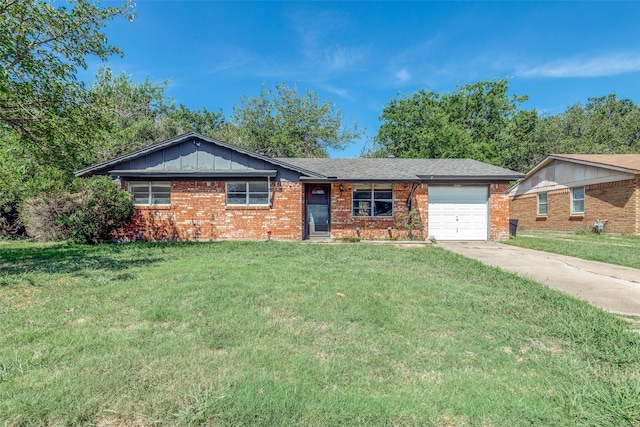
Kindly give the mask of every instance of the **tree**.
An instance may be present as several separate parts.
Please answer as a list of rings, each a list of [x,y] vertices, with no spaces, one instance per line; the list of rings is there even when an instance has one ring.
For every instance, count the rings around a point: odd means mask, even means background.
[[[343,117],[340,109],[328,101],[321,101],[317,93],[309,91],[302,97],[298,94],[297,87],[290,89],[284,83],[276,85],[276,90],[267,89],[263,86],[260,95],[254,98],[242,97],[241,104],[234,107],[230,120],[218,133],[222,139],[251,150],[261,152],[273,157],[327,157],[327,148],[342,149],[364,133],[355,124],[349,128],[343,127]]]
[[[589,120],[589,124],[586,137],[595,152],[602,153],[625,153],[640,152],[640,146],[640,107],[629,99],[617,99],[616,93],[601,97],[590,98],[584,109]]]
[[[181,104],[177,109],[173,100],[164,96],[168,81],[158,83],[148,78],[138,83],[134,81],[125,73],[115,76],[109,68],[103,67],[98,73],[88,92],[89,104],[93,110],[92,115],[99,126],[94,127],[95,132],[90,139],[91,148],[85,151],[87,155],[79,167],[113,158],[130,151],[191,131],[211,135],[225,121],[222,113],[214,113],[206,109],[200,110],[191,110]]]
[[[85,85],[75,79],[78,68],[86,68],[86,56],[93,55],[104,60],[112,54],[123,54],[119,49],[109,44],[102,30],[107,22],[119,15],[133,19],[134,13],[129,0],[121,7],[102,8],[86,0],[70,0],[66,2],[72,6],[56,6],[53,1],[39,0],[5,0],[0,5],[0,122],[5,131],[10,130],[16,133],[38,153],[45,158],[56,159],[62,154],[67,155],[75,150],[68,137],[82,135],[91,119],[87,115],[92,110],[86,109]]]
[[[501,159],[500,166],[513,170],[525,173],[546,156],[548,151],[549,141],[545,139],[540,125],[541,120],[536,110],[525,111],[521,110],[516,113],[511,119],[499,137],[497,144],[497,149]]]
[[[503,79],[457,86],[456,91],[442,95],[421,90],[411,96],[404,96],[393,99],[384,109],[380,118],[382,122],[375,140],[378,145],[377,155],[393,155],[397,157],[424,157],[449,158],[464,157],[501,165],[501,159],[498,148],[499,143],[511,120],[519,110],[519,104],[525,101],[527,97],[508,96],[508,80]]]

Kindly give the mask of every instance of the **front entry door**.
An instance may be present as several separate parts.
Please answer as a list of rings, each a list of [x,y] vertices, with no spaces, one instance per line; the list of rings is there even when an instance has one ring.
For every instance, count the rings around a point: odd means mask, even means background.
[[[307,237],[330,237],[330,214],[329,210],[330,192],[330,185],[319,185],[311,184],[306,186],[306,233]]]

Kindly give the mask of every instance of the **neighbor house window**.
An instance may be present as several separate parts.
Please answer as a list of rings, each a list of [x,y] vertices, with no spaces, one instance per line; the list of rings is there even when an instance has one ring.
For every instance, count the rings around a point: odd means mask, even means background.
[[[227,182],[226,187],[226,201],[227,205],[269,205],[269,185],[268,181],[238,181],[236,182]]]
[[[393,217],[393,189],[391,184],[353,184],[353,217]]]
[[[171,182],[141,182],[137,181],[135,182],[130,182],[128,188],[134,199],[134,205],[140,206],[170,205],[171,197]]]
[[[547,215],[548,211],[548,197],[547,192],[540,192],[542,193],[538,193],[538,215]]]
[[[577,187],[572,189],[572,203],[571,210],[572,214],[583,214],[585,211],[585,187]]]

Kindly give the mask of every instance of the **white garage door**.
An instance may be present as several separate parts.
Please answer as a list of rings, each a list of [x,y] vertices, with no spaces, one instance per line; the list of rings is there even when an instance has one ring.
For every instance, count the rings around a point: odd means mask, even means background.
[[[433,236],[438,240],[488,240],[488,187],[484,186],[429,186],[428,193],[428,235]]]

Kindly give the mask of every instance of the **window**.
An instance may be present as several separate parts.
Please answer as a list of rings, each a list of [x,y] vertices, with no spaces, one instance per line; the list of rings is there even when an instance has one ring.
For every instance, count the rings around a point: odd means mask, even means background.
[[[388,184],[353,184],[353,211],[352,215],[355,217],[393,217],[393,192],[392,185]]]
[[[585,211],[585,187],[577,187],[572,189],[572,199],[571,214],[583,214]]]
[[[537,214],[540,215],[547,215],[548,211],[548,197],[547,192],[540,192],[542,193],[538,193],[538,210]]]
[[[227,182],[226,187],[226,201],[227,205],[269,205],[269,181],[244,181],[242,182]]]
[[[170,205],[171,195],[171,182],[129,182],[129,192],[133,195],[134,201],[134,205],[139,206]]]

